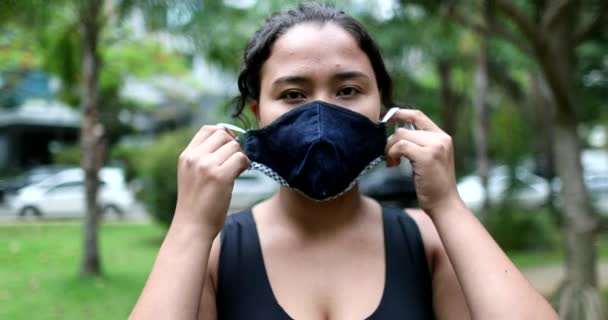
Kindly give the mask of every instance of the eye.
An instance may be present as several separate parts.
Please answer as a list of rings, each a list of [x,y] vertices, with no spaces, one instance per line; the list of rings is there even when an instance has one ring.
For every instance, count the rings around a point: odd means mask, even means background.
[[[351,97],[361,92],[360,91],[358,88],[351,86],[347,86],[349,87],[344,87],[339,90],[336,96]]]
[[[289,90],[282,93],[280,98],[288,101],[289,102],[293,102],[301,100],[306,99],[305,95],[300,91],[296,90]]]

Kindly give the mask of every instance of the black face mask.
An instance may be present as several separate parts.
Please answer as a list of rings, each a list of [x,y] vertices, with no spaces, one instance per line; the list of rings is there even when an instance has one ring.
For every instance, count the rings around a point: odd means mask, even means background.
[[[333,199],[350,190],[360,176],[383,160],[387,139],[385,122],[388,117],[376,123],[363,115],[345,108],[320,101],[314,101],[300,106],[284,114],[266,127],[245,131],[245,153],[251,161],[250,169],[259,170],[282,185],[299,191],[312,199],[320,201]],[[225,125],[233,130],[235,126]]]

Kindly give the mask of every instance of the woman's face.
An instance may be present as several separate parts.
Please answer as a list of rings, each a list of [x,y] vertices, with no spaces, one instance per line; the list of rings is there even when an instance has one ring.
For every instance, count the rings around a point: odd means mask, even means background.
[[[380,119],[381,99],[374,72],[368,57],[359,47],[355,39],[345,30],[333,23],[304,23],[291,28],[275,41],[271,54],[262,67],[261,72],[261,87],[257,119],[260,127],[266,126],[283,114],[300,105],[311,101],[318,100],[341,106],[362,114],[374,121]]]

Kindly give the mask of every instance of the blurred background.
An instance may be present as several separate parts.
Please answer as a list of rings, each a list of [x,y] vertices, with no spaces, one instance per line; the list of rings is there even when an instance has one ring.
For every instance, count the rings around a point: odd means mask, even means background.
[[[201,0],[197,1],[129,0],[0,0],[0,319],[93,319],[126,318],[138,297],[172,217],[176,199],[176,160],[200,125],[227,122],[249,129],[253,123],[251,114],[232,120],[230,102],[237,93],[236,79],[244,45],[268,14],[297,2],[274,0]],[[346,0],[332,2],[360,20],[378,40],[394,80],[396,100],[402,105],[423,110],[454,138],[459,194],[538,290],[551,300],[563,319],[600,319],[608,297],[608,109],[608,0],[556,1],[490,0],[448,1]],[[417,206],[409,165],[405,162],[390,169],[381,166],[360,180],[361,191],[385,204],[406,207]],[[279,186],[258,172],[248,171],[236,180],[229,212],[245,209],[275,193]]]

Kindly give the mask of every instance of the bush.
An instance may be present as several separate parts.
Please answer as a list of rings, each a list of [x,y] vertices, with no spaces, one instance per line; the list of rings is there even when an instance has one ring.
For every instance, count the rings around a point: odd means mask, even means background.
[[[80,166],[80,147],[77,143],[73,145],[63,145],[57,150],[53,152],[53,163],[57,165]]]
[[[141,198],[147,210],[160,222],[168,226],[172,220],[176,204],[177,196],[177,161],[179,156],[191,139],[193,134],[190,130],[182,130],[170,133],[162,136],[154,143],[144,148],[142,152],[132,161],[135,165],[137,175],[143,178],[143,189],[141,193]]]
[[[125,173],[125,180],[130,181],[137,178],[142,171],[142,155],[145,154],[147,147],[142,145],[132,146],[121,145],[119,144],[112,147],[109,158],[108,164],[112,166],[117,166],[123,168]]]
[[[507,204],[492,209],[488,218],[485,224],[487,229],[504,251],[511,251],[552,249],[556,248],[559,238],[559,232],[548,210],[544,209],[526,209]]]

